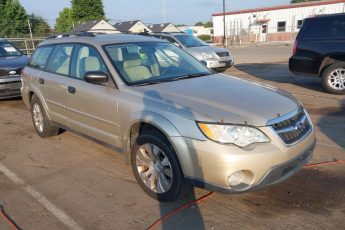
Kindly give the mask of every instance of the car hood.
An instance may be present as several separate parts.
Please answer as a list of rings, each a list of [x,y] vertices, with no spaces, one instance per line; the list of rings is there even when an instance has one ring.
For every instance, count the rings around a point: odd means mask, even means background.
[[[14,56],[4,57],[0,57],[0,69],[7,69],[22,68],[26,66],[28,62],[29,58],[27,56],[23,55],[19,56]]]
[[[188,119],[207,122],[216,122],[234,124],[246,124],[256,126],[265,126],[268,120],[290,112],[296,109],[300,106],[299,102],[289,94],[278,89],[260,84],[221,74],[216,74],[207,76],[152,85],[133,87],[137,90],[142,93],[145,109],[166,112],[171,112],[178,116],[182,116]]]
[[[230,51],[228,49],[215,47],[209,46],[201,46],[199,47],[194,47],[186,48],[185,50],[199,60],[201,60],[203,59],[201,54],[204,53],[210,54],[214,54],[220,52],[229,52],[231,56],[231,54]]]

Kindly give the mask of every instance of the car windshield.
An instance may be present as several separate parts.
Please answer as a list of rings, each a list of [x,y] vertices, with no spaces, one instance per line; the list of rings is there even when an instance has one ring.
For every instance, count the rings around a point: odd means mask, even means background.
[[[9,43],[5,42],[0,42],[0,57],[16,56],[20,56],[21,54],[14,46]]]
[[[185,35],[174,35],[174,37],[186,47],[188,48],[193,47],[207,46],[209,45],[200,39],[191,35],[187,35],[187,34]]]
[[[181,49],[169,43],[161,42],[144,42],[140,43],[116,44],[104,46],[106,51],[125,82],[129,85],[155,84],[163,82],[179,80],[189,78],[200,77],[212,74],[212,71],[207,68],[197,60]]]

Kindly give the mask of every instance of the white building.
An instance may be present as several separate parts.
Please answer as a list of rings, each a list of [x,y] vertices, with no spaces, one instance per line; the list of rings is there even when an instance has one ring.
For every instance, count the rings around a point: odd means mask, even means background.
[[[254,42],[277,41],[293,41],[302,25],[304,18],[311,17],[318,15],[340,13],[345,12],[345,0],[328,0],[326,1],[319,1],[293,4],[270,7],[233,11],[225,13],[225,22],[227,43],[234,41],[239,42]],[[214,37],[214,43],[222,43],[223,36],[224,32],[223,13],[213,13]]]
[[[139,20],[136,20],[132,21],[127,21],[119,22],[114,25],[115,28],[123,33],[139,33],[147,31],[148,32],[152,32],[144,23]]]
[[[163,32],[170,33],[177,32],[181,32],[178,28],[171,23],[164,23],[160,24],[152,24],[147,27],[154,33],[159,33]]]
[[[80,33],[85,32],[96,33],[100,33],[111,34],[120,33],[119,31],[107,22],[104,20],[95,20],[91,21],[88,21],[81,24],[73,28],[72,33]]]

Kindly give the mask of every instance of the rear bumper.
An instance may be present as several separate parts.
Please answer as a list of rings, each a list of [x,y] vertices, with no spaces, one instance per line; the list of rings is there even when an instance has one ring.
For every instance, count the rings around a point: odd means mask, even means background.
[[[0,99],[10,98],[15,97],[20,97],[21,95],[21,90],[20,92],[21,86],[21,77],[17,75],[18,76],[10,76],[0,77]]]
[[[321,63],[321,61],[311,58],[297,55],[293,55],[289,60],[289,70],[293,73],[297,75],[301,74],[302,75],[315,76],[315,77],[319,76],[319,72]]]

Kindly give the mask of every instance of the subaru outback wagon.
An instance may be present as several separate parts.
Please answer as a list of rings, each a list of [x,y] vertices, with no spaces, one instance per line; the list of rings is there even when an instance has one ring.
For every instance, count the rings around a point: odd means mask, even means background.
[[[312,156],[315,140],[313,126],[307,112],[297,100],[287,93],[277,89],[222,74],[215,74],[185,51],[165,41],[151,37],[119,34],[49,39],[40,44],[34,53],[27,67],[22,71],[22,98],[31,111],[34,127],[41,137],[57,136],[60,128],[71,131],[122,151],[125,159],[131,166],[138,183],[147,194],[161,201],[171,201],[177,198],[185,187],[194,186],[225,193],[239,193],[253,190],[277,183],[286,179],[301,169]]]

